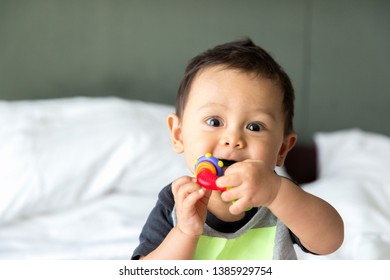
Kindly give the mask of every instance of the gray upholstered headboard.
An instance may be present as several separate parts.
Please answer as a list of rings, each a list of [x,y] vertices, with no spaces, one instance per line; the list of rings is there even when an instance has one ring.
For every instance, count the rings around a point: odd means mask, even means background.
[[[310,142],[313,132],[355,127],[390,135],[388,107],[390,103],[390,40],[388,28],[390,24],[390,2],[385,0],[379,1],[362,0],[352,3],[348,1],[264,1],[254,0],[236,1],[214,0],[185,1],[179,0],[153,1],[38,0],[34,1],[0,1],[0,99],[7,100],[49,98],[73,96],[100,96],[113,95],[128,98],[173,104],[176,90],[184,68],[189,59],[200,52],[217,44],[247,36],[271,52],[291,76],[296,90],[296,129],[302,142]]]

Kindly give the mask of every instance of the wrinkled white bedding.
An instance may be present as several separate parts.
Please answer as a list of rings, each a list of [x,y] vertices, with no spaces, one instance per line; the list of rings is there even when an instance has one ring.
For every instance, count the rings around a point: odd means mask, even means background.
[[[0,102],[0,259],[129,259],[134,248],[138,242],[138,236],[149,212],[155,203],[159,190],[175,178],[188,173],[181,156],[172,151],[166,124],[166,116],[175,110],[171,106],[125,100],[117,98],[87,98],[80,97],[54,100],[10,102]],[[300,259],[390,259],[390,181],[388,169],[390,165],[390,141],[388,137],[355,130],[317,134],[315,139],[319,153],[320,179],[303,187],[307,190],[322,197],[335,206],[343,216],[346,228],[346,239],[342,248],[331,256],[319,257],[297,252]]]
[[[154,205],[149,196],[137,196],[126,194],[114,193],[80,205],[72,206],[65,210],[41,215],[7,225],[2,227],[0,231],[0,259],[7,259],[124,259],[129,259],[132,251],[137,243],[140,227],[144,222],[146,212]]]
[[[34,258],[53,259],[129,259],[138,241],[139,234],[149,212],[155,203],[158,191],[175,178],[188,172],[180,155],[175,154],[172,150],[166,123],[166,116],[175,110],[170,106],[111,98],[81,98],[76,98],[40,101],[0,102],[0,259],[29,259]]]

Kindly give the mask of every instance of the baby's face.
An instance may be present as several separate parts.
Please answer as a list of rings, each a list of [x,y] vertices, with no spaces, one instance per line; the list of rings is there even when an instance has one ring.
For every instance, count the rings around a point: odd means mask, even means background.
[[[240,161],[251,159],[262,160],[273,169],[279,163],[278,159],[281,152],[283,152],[285,139],[284,134],[284,117],[282,103],[283,96],[279,85],[273,81],[231,69],[226,69],[219,66],[204,69],[198,73],[193,81],[187,103],[181,120],[178,125],[180,131],[176,136],[182,148],[176,151],[183,152],[189,169],[193,171],[194,160],[208,152],[221,159]]]

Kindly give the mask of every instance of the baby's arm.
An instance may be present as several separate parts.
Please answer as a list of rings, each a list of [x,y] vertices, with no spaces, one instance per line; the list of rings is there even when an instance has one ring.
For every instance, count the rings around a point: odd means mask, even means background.
[[[336,210],[329,204],[323,200],[306,192],[289,180],[279,176],[262,162],[248,160],[231,166],[226,170],[225,175],[217,180],[217,185],[221,187],[228,186],[233,186],[233,188],[223,193],[221,198],[226,201],[237,200],[230,208],[231,214],[238,214],[248,207],[259,206],[265,206],[271,210],[300,240],[303,246],[312,252],[319,254],[328,254],[333,252],[341,246],[344,236],[344,228],[342,219]]]
[[[186,176],[178,179],[172,183],[172,191],[174,196],[177,220],[177,224],[169,233],[157,248],[145,257],[141,257],[141,259],[154,259],[158,260],[169,259],[171,260],[176,259],[193,259],[199,237],[202,234],[207,212],[207,205],[211,191],[205,190],[195,183],[193,178]]]
[[[344,237],[344,229],[343,220],[335,209],[325,201],[304,191],[299,187],[289,180],[285,178],[281,178],[279,190],[274,200],[267,206],[271,211],[290,228],[290,229],[300,240],[303,246],[312,252],[319,254],[329,254],[337,250],[342,244]]]

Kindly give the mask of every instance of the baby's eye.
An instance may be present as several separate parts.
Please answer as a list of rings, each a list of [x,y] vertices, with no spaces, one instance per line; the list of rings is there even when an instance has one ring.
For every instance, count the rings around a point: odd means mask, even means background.
[[[222,122],[219,118],[215,117],[213,117],[208,119],[207,118],[206,123],[210,126],[214,127],[218,127],[222,126],[223,123]]]
[[[246,127],[248,130],[256,132],[262,131],[264,128],[264,126],[262,124],[258,123],[249,123]]]

